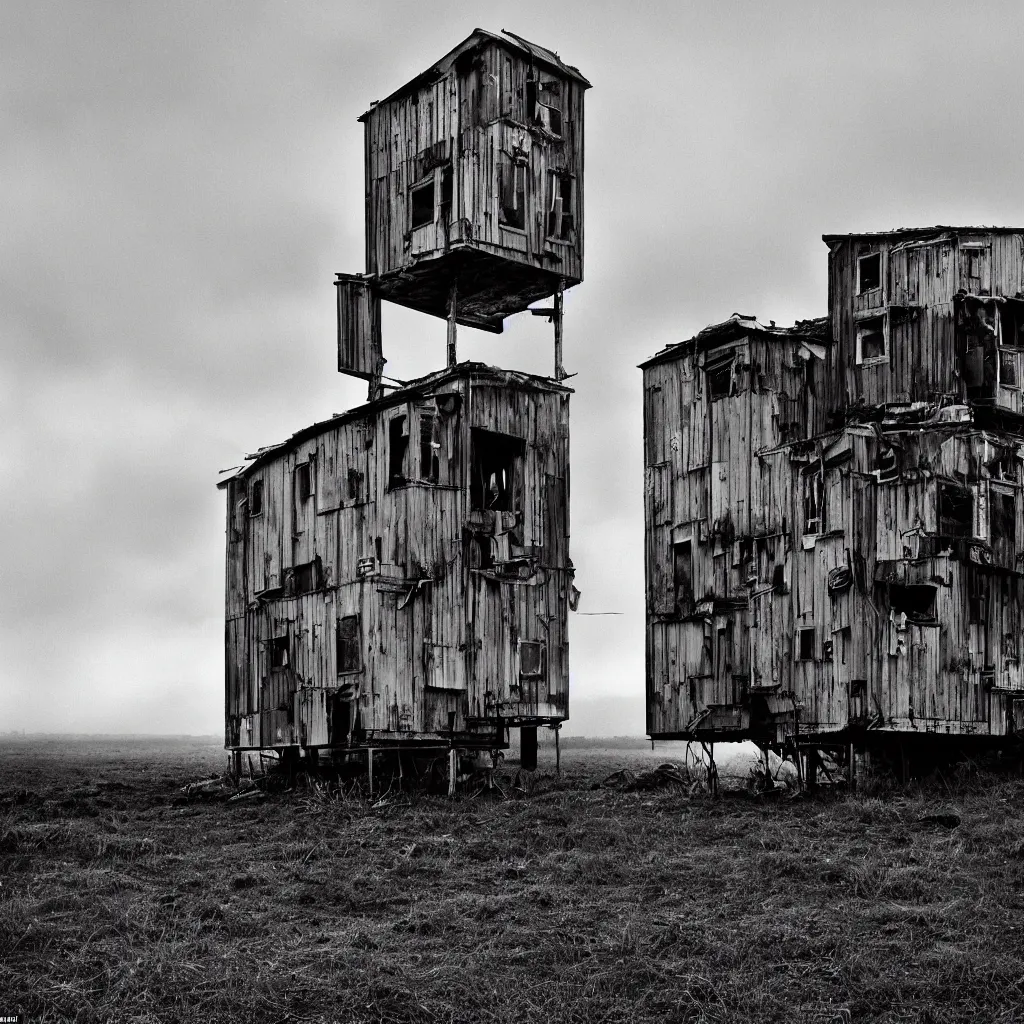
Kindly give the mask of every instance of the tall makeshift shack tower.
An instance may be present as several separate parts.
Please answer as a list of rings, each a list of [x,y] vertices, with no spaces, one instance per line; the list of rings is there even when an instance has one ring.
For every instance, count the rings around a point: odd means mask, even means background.
[[[228,748],[371,750],[378,747],[505,747],[510,726],[524,729],[524,746],[535,746],[537,726],[556,726],[568,716],[567,613],[574,575],[568,553],[568,400],[561,354],[563,289],[583,280],[583,93],[590,83],[553,53],[511,34],[478,30],[446,56],[365,113],[366,274],[338,276],[338,369],[369,381],[367,404],[301,430],[281,445],[262,449],[220,485],[227,490],[226,734]],[[554,373],[549,378],[456,360],[458,324],[501,332],[504,318],[546,298],[555,336]],[[384,374],[380,301],[384,299],[448,320],[446,368],[399,386]]]

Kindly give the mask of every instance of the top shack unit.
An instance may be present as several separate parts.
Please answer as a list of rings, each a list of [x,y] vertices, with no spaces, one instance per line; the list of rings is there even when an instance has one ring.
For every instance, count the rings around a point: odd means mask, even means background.
[[[829,318],[780,329],[738,315],[644,362],[645,414],[648,732],[658,738],[750,740],[772,747],[792,741],[921,746],[940,736],[991,743],[1024,731],[1024,677],[1019,666],[1024,609],[1024,525],[1021,492],[1024,451],[1024,230],[939,227],[857,235],[829,235]]]
[[[368,403],[300,431],[284,444],[263,448],[220,483],[227,493],[226,737],[229,749],[331,749],[344,751],[435,746],[493,749],[507,746],[510,726],[535,740],[537,726],[558,726],[568,715],[568,609],[574,593],[568,547],[568,388],[561,384],[562,290],[582,280],[583,92],[590,84],[551,51],[512,35],[477,30],[457,48],[359,118],[365,125],[366,273],[337,275],[339,371],[368,380]],[[556,339],[553,379],[455,360],[458,323],[500,333],[503,319],[548,296],[554,304],[530,311],[551,319]],[[396,387],[383,374],[381,299],[448,319],[448,368]]]

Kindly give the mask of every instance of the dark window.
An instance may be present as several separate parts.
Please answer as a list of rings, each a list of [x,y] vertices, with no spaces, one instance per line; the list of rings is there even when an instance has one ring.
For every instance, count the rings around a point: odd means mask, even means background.
[[[389,421],[389,461],[388,486],[392,487],[406,483],[405,466],[405,457],[408,445],[407,416],[397,416]]]
[[[295,493],[297,502],[302,503],[306,502],[311,496],[313,487],[312,479],[311,464],[307,462],[296,466],[294,476]]]
[[[521,467],[521,462],[524,452],[524,443],[521,439],[498,433],[474,428],[471,437],[472,452],[471,459],[471,508],[477,510],[514,511],[513,502],[517,468]]]
[[[821,474],[815,471],[803,475],[804,534],[817,534],[822,532],[823,520],[822,510],[823,500],[823,482]]]
[[[436,483],[438,478],[439,468],[439,461],[437,453],[439,447],[434,440],[435,416],[421,412],[419,419],[420,436],[419,459],[419,475],[421,480]]]
[[[337,621],[337,674],[359,671],[361,667],[360,636],[360,621],[358,615],[341,617]]]
[[[362,484],[364,478],[364,474],[353,468],[349,468],[347,475],[347,486],[348,500],[357,501],[361,499]]]
[[[500,198],[499,221],[506,226],[523,229],[525,225],[527,168],[525,163],[503,155],[499,164],[500,183]]]
[[[862,294],[868,291],[879,288],[881,284],[881,257],[879,252],[858,258],[858,294]]]
[[[539,642],[527,641],[521,641],[519,645],[520,653],[520,674],[525,677],[540,677],[544,675],[545,661],[545,645]]]
[[[310,593],[320,588],[322,581],[321,559],[317,558],[313,561],[294,566],[291,571],[291,589],[294,596]]]
[[[551,204],[548,215],[547,233],[549,237],[564,239],[569,239],[574,228],[573,209],[573,178],[567,174],[552,174],[551,179]]]
[[[815,627],[808,627],[799,629],[799,649],[798,658],[802,661],[814,660],[815,652]]]
[[[528,79],[525,84],[526,119],[530,123],[535,123],[538,118],[537,104],[538,88],[538,84],[536,80],[532,79]]]
[[[249,516],[256,516],[262,514],[263,510],[263,489],[264,485],[262,480],[256,480],[251,483],[249,495]]]
[[[938,491],[938,532],[941,537],[968,537],[972,535],[973,517],[972,497],[970,492],[953,484],[940,484]]]
[[[887,353],[886,346],[884,317],[876,317],[859,322],[857,329],[857,362],[861,363],[872,359],[885,357]]]
[[[434,186],[433,177],[429,181],[412,187],[410,191],[411,218],[410,227],[414,229],[430,224],[434,221]]]
[[[677,614],[684,616],[692,614],[694,597],[693,588],[693,572],[692,543],[689,539],[680,543],[674,544],[672,548],[673,564],[674,600]]]
[[[539,120],[552,134],[562,136],[562,116],[560,91],[560,82],[544,82],[539,85],[541,90],[537,110],[537,116]]]
[[[990,536],[993,549],[998,564],[1015,568],[1016,548],[1016,503],[1014,495],[1000,491],[991,491],[989,499],[989,514]]]
[[[733,358],[724,361],[705,368],[709,401],[713,402],[726,397],[732,394],[733,370]]]
[[[896,614],[905,614],[910,621],[921,622],[930,622],[935,620],[936,587],[927,585],[912,585],[890,584],[889,591],[890,607]]]
[[[286,668],[289,664],[289,655],[288,638],[286,636],[272,638],[269,644],[269,657],[271,669],[277,670]]]
[[[1001,386],[1016,388],[1019,386],[1017,369],[1017,363],[1018,353],[1015,351],[1009,351],[1005,349],[1001,349],[999,353],[999,382]]]
[[[446,222],[450,220],[452,215],[453,195],[453,174],[451,165],[450,163],[443,166],[441,172],[441,208],[442,220]]]

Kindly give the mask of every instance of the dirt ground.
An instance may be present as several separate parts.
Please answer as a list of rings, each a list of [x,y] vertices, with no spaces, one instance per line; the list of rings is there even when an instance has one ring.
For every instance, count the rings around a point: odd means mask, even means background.
[[[394,795],[377,804],[306,788],[228,803],[214,795],[182,794],[184,784],[223,770],[227,759],[216,740],[38,740],[0,742],[0,1014],[22,1013],[28,1021],[488,1022],[537,1021],[847,1022],[852,1021],[1018,1021],[1024,1013],[1024,783],[967,770],[905,790],[759,797],[739,789],[713,800],[701,788],[669,780],[661,788],[624,790],[599,784],[626,767],[636,776],[681,751],[569,746],[557,779],[548,747],[533,781],[502,772],[510,799]]]

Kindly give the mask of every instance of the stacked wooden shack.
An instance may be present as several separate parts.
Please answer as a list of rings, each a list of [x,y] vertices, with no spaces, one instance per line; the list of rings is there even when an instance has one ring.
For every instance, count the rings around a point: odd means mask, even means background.
[[[1024,230],[939,228],[829,237],[829,317],[782,330],[738,315],[644,362],[647,573],[647,711],[652,738],[753,739],[768,747],[792,741],[875,744],[951,735],[991,742],[1024,731],[1024,678],[1019,667],[1024,619],[1024,512],[1020,496],[1024,450]]]
[[[360,118],[365,124],[367,273],[337,276],[339,370],[369,381],[368,404],[299,431],[283,444],[262,449],[220,483],[227,496],[226,743],[234,752],[261,748],[353,751],[433,746],[491,749],[507,746],[511,726],[535,744],[537,726],[558,726],[568,715],[567,619],[574,575],[568,552],[569,389],[561,383],[562,290],[582,280],[583,91],[589,83],[552,52],[513,35],[479,31]],[[500,332],[504,318],[550,296],[552,305],[538,311],[555,324],[555,373],[548,378],[455,359],[458,323]],[[448,319],[448,366],[416,381],[396,383],[382,373],[381,299]]]

